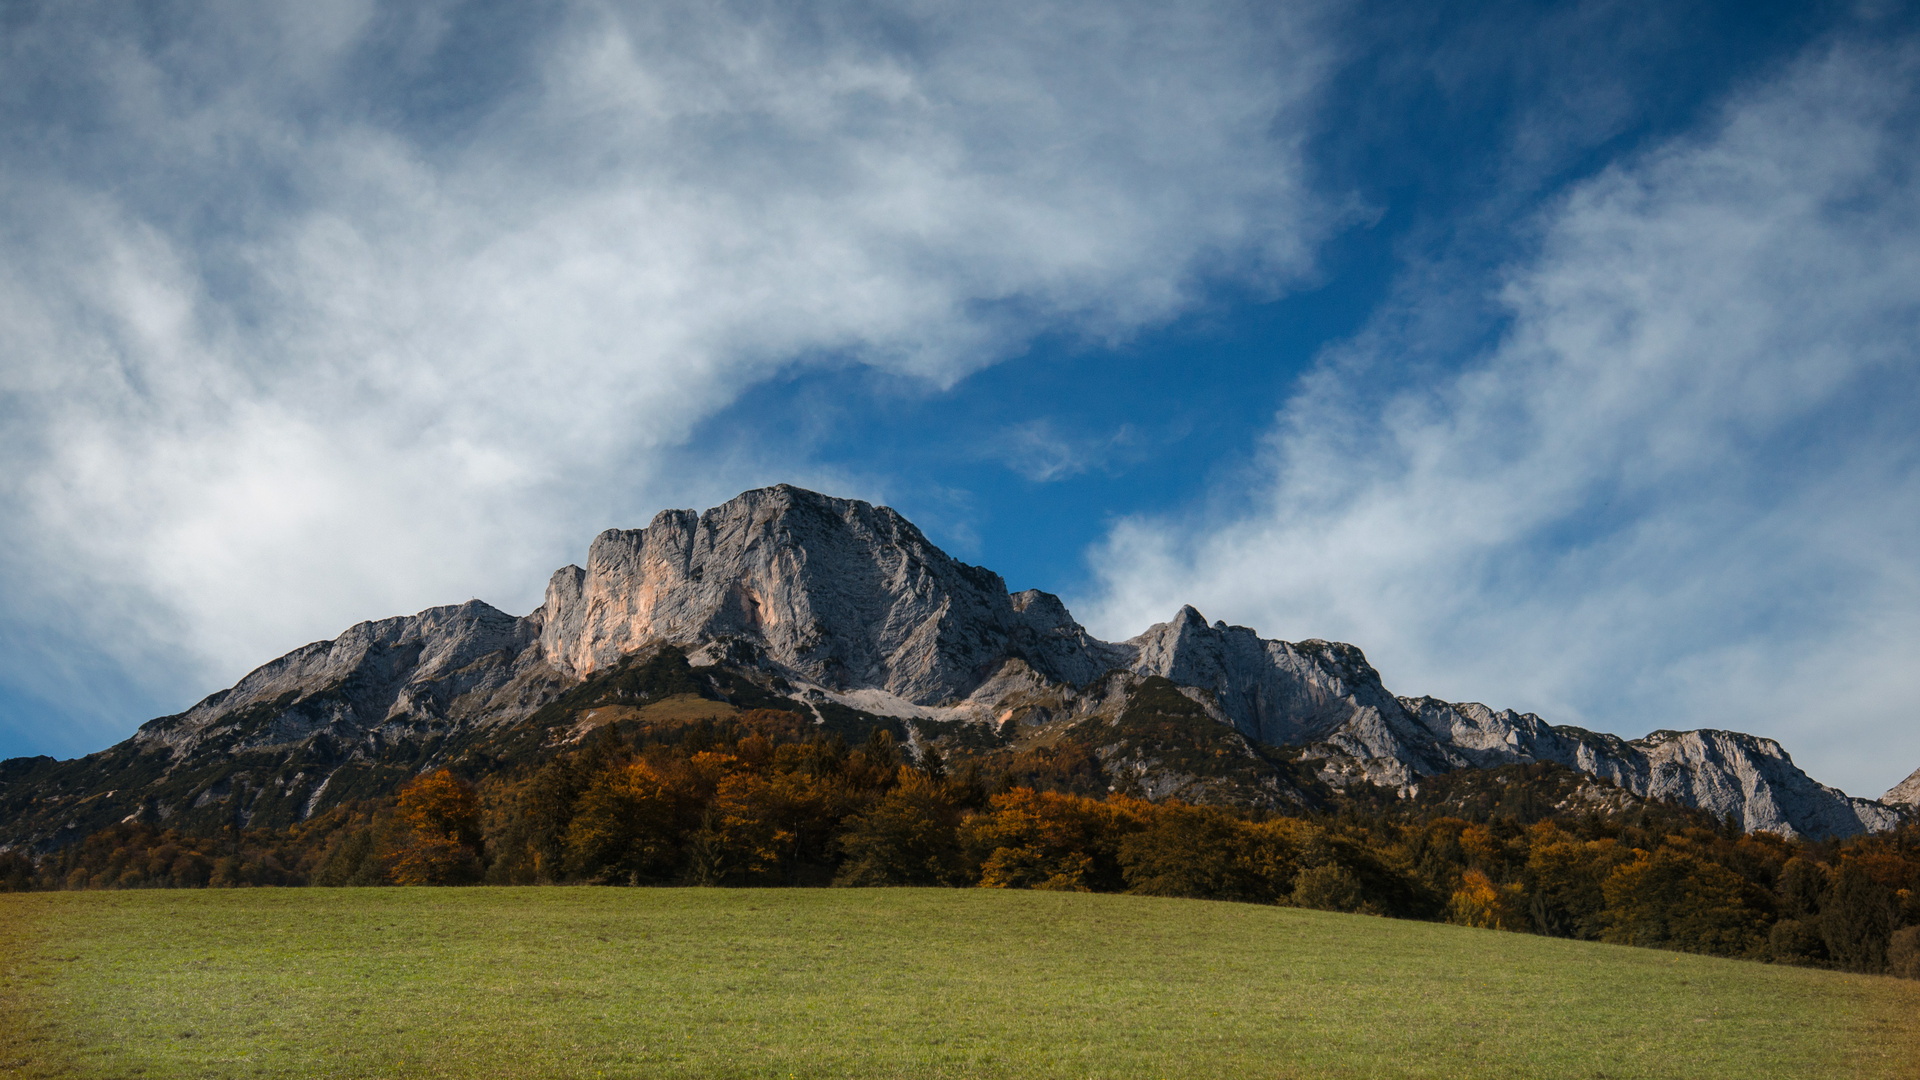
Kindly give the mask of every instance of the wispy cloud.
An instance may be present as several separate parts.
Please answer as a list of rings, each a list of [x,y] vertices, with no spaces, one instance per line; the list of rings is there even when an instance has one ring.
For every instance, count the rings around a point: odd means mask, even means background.
[[[1039,418],[1006,428],[982,447],[983,453],[1028,480],[1039,483],[1063,480],[1089,471],[1107,468],[1124,459],[1137,455],[1143,442],[1138,432],[1128,423],[1102,435],[1084,435],[1062,432],[1051,419]]]
[[[1920,763],[1912,706],[1920,692],[1920,428],[1920,199],[1914,47],[1830,44],[1732,102],[1706,131],[1637,156],[1578,186],[1541,220],[1534,255],[1512,267],[1496,290],[1512,321],[1497,348],[1455,372],[1410,387],[1380,376],[1418,343],[1401,332],[1426,320],[1418,296],[1323,362],[1279,418],[1265,463],[1256,471],[1257,511],[1228,520],[1133,520],[1118,528],[1096,558],[1104,592],[1093,623],[1108,634],[1132,633],[1183,603],[1273,633],[1360,642],[1396,689],[1537,709],[1552,719],[1637,735],[1655,727],[1726,726],[1778,736],[1815,775],[1872,796]]]
[[[1305,189],[1299,146],[1327,57],[1309,7],[1221,4],[760,5],[565,3],[531,10],[510,5],[219,4],[179,10],[72,2],[20,14],[0,43],[7,120],[0,122],[0,411],[4,412],[0,582],[15,627],[63,627],[144,676],[202,690],[277,652],[364,617],[482,594],[509,606],[531,607],[545,574],[599,527],[651,512],[656,457],[744,387],[798,362],[856,362],[944,384],[997,360],[1037,331],[1117,339],[1186,310],[1200,276],[1224,274],[1273,288],[1301,274],[1329,217]],[[60,693],[32,649],[11,655],[4,679]]]

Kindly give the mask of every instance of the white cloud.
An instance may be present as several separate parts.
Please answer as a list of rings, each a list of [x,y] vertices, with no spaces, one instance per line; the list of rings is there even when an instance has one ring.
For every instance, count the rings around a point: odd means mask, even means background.
[[[1253,484],[1255,510],[1223,517],[1128,521],[1095,554],[1103,592],[1092,624],[1110,635],[1129,634],[1191,601],[1207,614],[1289,637],[1324,636],[1360,643],[1395,690],[1485,701],[1634,736],[1657,727],[1719,726],[1777,736],[1816,777],[1873,796],[1920,764],[1920,569],[1920,345],[1920,141],[1913,138],[1917,59],[1911,47],[1830,46],[1735,100],[1707,131],[1635,157],[1578,186],[1542,219],[1536,252],[1510,270],[1499,293],[1512,319],[1498,346],[1463,369],[1381,391],[1399,354],[1419,349],[1395,328],[1422,324],[1417,301],[1326,359],[1284,410]]]
[[[1115,458],[1136,456],[1141,438],[1131,425],[1123,425],[1106,435],[1088,436],[1061,432],[1050,419],[1042,417],[1006,427],[983,448],[983,453],[1031,482],[1042,483],[1058,481],[1108,466]]]
[[[1305,193],[1298,144],[1326,60],[1311,12],[1224,5],[903,5],[892,8],[576,3],[529,27],[516,8],[334,4],[207,6],[171,25],[114,4],[56,4],[8,29],[0,87],[9,103],[0,168],[0,413],[5,415],[0,572],[15,640],[86,640],[166,694],[210,689],[274,654],[360,619],[481,595],[510,607],[532,607],[545,574],[601,527],[652,512],[656,458],[747,385],[795,363],[857,361],[947,384],[1042,331],[1115,339],[1186,310],[1200,276],[1223,273],[1272,287],[1300,275],[1329,216]],[[63,679],[28,649],[0,677],[57,696]]]

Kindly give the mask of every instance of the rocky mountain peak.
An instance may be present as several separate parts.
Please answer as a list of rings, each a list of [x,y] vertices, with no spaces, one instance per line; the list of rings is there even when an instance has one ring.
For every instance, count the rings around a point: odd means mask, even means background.
[[[1124,643],[1092,638],[1057,596],[1035,589],[1010,594],[999,574],[952,559],[893,509],[783,485],[750,491],[705,512],[663,510],[643,529],[608,529],[593,540],[584,564],[555,572],[539,610],[517,619],[478,601],[362,624],[276,659],[180,715],[158,719],[100,758],[99,770],[155,769],[181,792],[143,795],[74,761],[31,781],[62,792],[100,783],[89,821],[121,813],[196,813],[233,783],[254,784],[248,805],[298,820],[329,800],[366,796],[407,770],[544,711],[590,679],[617,678],[624,662],[672,647],[788,694],[802,712],[820,704],[906,721],[981,726],[970,742],[1016,739],[1023,728],[1118,723],[1134,694],[1161,695],[1157,717],[1185,710],[1232,726],[1240,749],[1196,756],[1179,747],[1127,751],[1130,770],[1164,779],[1156,790],[1209,791],[1210,779],[1178,776],[1170,761],[1254,762],[1256,744],[1283,748],[1334,787],[1366,782],[1411,793],[1428,777],[1457,769],[1552,761],[1604,779],[1643,797],[1671,799],[1757,829],[1836,836],[1891,827],[1920,805],[1920,772],[1878,801],[1851,798],[1806,776],[1773,740],[1723,731],[1659,731],[1637,741],[1550,724],[1534,714],[1392,694],[1358,647],[1314,638],[1290,643],[1206,617],[1190,605]],[[45,795],[41,826],[70,831],[83,814],[48,825],[93,795]],[[1100,736],[1101,753],[1121,754],[1122,737]],[[1221,736],[1195,727],[1187,735],[1205,744]]]
[[[723,637],[744,637],[762,645],[770,659],[812,681],[835,688],[877,688],[915,703],[936,703],[966,697],[1005,655],[1016,628],[1027,626],[997,573],[953,560],[892,509],[783,485],[750,491],[704,513],[664,511],[645,529],[605,531],[593,541],[585,568],[565,567],[550,583],[542,615],[541,646],[556,669],[581,678],[654,641],[691,645]],[[1028,599],[1057,626],[1065,608]]]
[[[145,723],[135,737],[136,741],[187,748],[217,738],[232,751],[296,744],[324,732],[344,733],[356,740],[396,716],[410,722],[419,711],[443,715],[453,699],[475,688],[532,643],[534,627],[477,599],[463,604],[431,608],[414,615],[358,623],[332,640],[312,643],[253,670],[232,688],[210,695],[185,712]]]
[[[1216,622],[1210,625],[1198,610],[1188,604],[1169,622],[1155,625],[1122,646],[1131,652],[1129,667],[1141,673],[1164,676],[1177,684],[1207,689],[1234,724],[1249,736],[1280,746],[1325,738],[1353,719],[1357,711],[1395,709],[1395,702],[1358,649],[1314,640],[1295,643],[1264,639],[1250,628]]]
[[[1883,795],[1881,801],[1888,804],[1904,806],[1920,812],[1920,769],[1916,769],[1911,775]]]

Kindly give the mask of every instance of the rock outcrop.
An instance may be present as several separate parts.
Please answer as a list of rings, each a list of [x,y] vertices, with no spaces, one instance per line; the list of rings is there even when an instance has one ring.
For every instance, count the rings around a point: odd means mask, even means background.
[[[1920,769],[1916,769],[1911,775],[1883,795],[1880,801],[1886,804],[1905,807],[1914,810],[1920,810]]]
[[[132,738],[136,746],[165,748],[185,757],[211,745],[228,754],[277,749],[324,737],[339,745],[378,744],[441,734],[458,724],[501,724],[521,718],[539,706],[543,690],[560,685],[536,648],[539,617],[515,618],[475,599],[461,605],[428,609],[416,615],[357,624],[332,640],[313,643],[253,670],[231,689],[211,695],[185,712],[148,722]]]
[[[1124,643],[1131,669],[1210,691],[1230,722],[1250,737],[1274,745],[1305,745],[1307,757],[1323,763],[1322,775],[1336,784],[1363,781],[1410,792],[1422,778],[1457,769],[1552,761],[1606,779],[1637,795],[1682,803],[1734,821],[1749,831],[1842,836],[1891,828],[1905,818],[1902,810],[1872,800],[1850,797],[1805,775],[1774,740],[1726,731],[1656,732],[1636,741],[1548,723],[1534,714],[1389,694],[1359,648],[1315,640],[1292,643],[1261,639],[1249,628],[1207,623],[1197,610],[1187,606],[1173,620]]]
[[[541,647],[551,665],[570,676],[583,677],[651,641],[697,646],[721,638],[746,638],[763,648],[768,659],[808,681],[835,689],[878,689],[915,704],[945,704],[965,698],[1009,659],[1020,658],[1049,679],[1080,684],[1108,669],[1107,647],[1089,638],[1055,597],[1033,591],[1010,596],[999,574],[953,560],[892,509],[829,497],[784,485],[752,491],[705,513],[662,511],[646,529],[604,531],[592,544],[585,569],[569,565],[553,575],[541,613]]]
[[[1398,704],[1358,648],[1315,640],[1293,643],[1259,638],[1252,629],[1219,623],[1209,626],[1199,611],[1187,605],[1170,622],[1156,625],[1120,646],[1125,665],[1138,673],[1164,676],[1176,684],[1210,690],[1220,708],[1243,733],[1269,744],[1288,745],[1326,740],[1345,728],[1367,725],[1368,719],[1399,712]]]
[[[977,727],[1002,740],[1047,724],[1110,723],[1099,749],[1155,791],[1242,791],[1264,800],[1300,797],[1250,746],[1293,747],[1326,784],[1374,783],[1411,793],[1425,778],[1463,768],[1552,761],[1611,781],[1634,794],[1692,805],[1756,831],[1841,836],[1891,827],[1920,805],[1920,772],[1876,803],[1813,782],[1774,741],[1723,731],[1658,732],[1632,742],[1486,706],[1393,696],[1358,648],[1333,642],[1264,640],[1250,628],[1208,623],[1192,606],[1125,643],[1094,640],[1056,597],[1034,590],[1010,594],[998,574],[952,559],[892,509],[782,486],[750,491],[709,512],[663,511],[643,530],[608,530],[593,541],[585,564],[554,573],[541,608],[517,619],[478,601],[355,626],[335,639],[296,649],[182,713],[150,722],[125,744],[74,762],[19,759],[0,767],[0,798],[32,810],[33,829],[13,832],[39,845],[129,812],[166,816],[206,806],[242,788],[253,793],[236,820],[259,811],[296,819],[356,791],[362,797],[474,744],[478,733],[512,726],[640,651],[672,644],[712,668],[751,670],[800,708]],[[1193,716],[1238,732],[1208,755],[1181,755],[1165,739],[1167,729],[1203,736]],[[1154,711],[1130,704],[1143,687],[1171,685],[1196,705],[1190,715],[1161,689]],[[1218,782],[1187,774],[1213,758],[1250,773]]]

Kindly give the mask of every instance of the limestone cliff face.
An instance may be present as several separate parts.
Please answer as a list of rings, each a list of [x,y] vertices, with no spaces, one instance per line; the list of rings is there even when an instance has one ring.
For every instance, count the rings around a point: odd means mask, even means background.
[[[515,618],[476,600],[403,617],[358,624],[335,638],[295,649],[179,714],[155,719],[116,746],[70,761],[19,758],[0,764],[0,847],[19,844],[46,851],[118,822],[143,820],[196,830],[233,826],[285,826],[338,803],[388,796],[408,775],[438,764],[486,733],[524,718],[563,690],[567,681],[546,663],[538,647],[539,617]]]
[[[1916,769],[1914,773],[1883,795],[1880,801],[1887,804],[1907,807],[1914,810],[1920,810],[1920,769]]]
[[[1848,835],[1891,828],[1903,820],[1900,811],[1871,800],[1850,797],[1805,775],[1776,741],[1736,732],[1712,730],[1660,731],[1632,741],[1576,728],[1550,726],[1535,715],[1493,710],[1478,704],[1449,704],[1426,698],[1405,700],[1409,712],[1434,739],[1443,755],[1457,764],[1481,766],[1516,761],[1554,761],[1606,779],[1641,796],[1677,802],[1733,818],[1749,831],[1770,831],[1788,835]]]
[[[1128,694],[1160,675],[1250,741],[1297,748],[1332,783],[1368,782],[1410,791],[1424,778],[1461,768],[1550,760],[1608,779],[1631,791],[1732,816],[1749,829],[1839,836],[1890,827],[1920,805],[1920,772],[1876,803],[1813,782],[1774,741],[1723,731],[1659,732],[1635,741],[1549,724],[1535,715],[1391,694],[1358,648],[1334,642],[1263,640],[1252,629],[1208,622],[1191,606],[1125,643],[1092,639],[1055,596],[1034,590],[1010,595],[999,575],[952,559],[892,509],[782,486],[750,491],[710,511],[663,511],[644,529],[606,531],[593,541],[584,567],[567,566],[552,576],[542,608],[518,619],[477,601],[360,625],[272,661],[182,714],[149,722],[127,743],[76,762],[16,761],[0,778],[46,807],[94,805],[58,828],[115,819],[146,797],[107,776],[118,769],[172,777],[166,806],[150,798],[146,813],[220,797],[218,784],[241,784],[297,820],[352,783],[364,798],[482,730],[515,724],[588,677],[661,642],[683,646],[701,662],[745,665],[807,701],[830,698],[873,715],[981,723],[1002,739],[1008,724],[1072,723],[1090,710],[1123,718]],[[1155,761],[1181,757],[1162,747]]]
[[[1131,669],[1209,691],[1227,718],[1248,736],[1276,745],[1307,745],[1307,756],[1322,762],[1322,775],[1336,783],[1362,781],[1408,790],[1425,777],[1461,768],[1550,761],[1602,777],[1638,795],[1677,802],[1733,818],[1749,831],[1842,836],[1891,828],[1904,818],[1899,808],[1850,796],[1808,778],[1774,740],[1725,731],[1656,732],[1638,741],[1549,724],[1536,715],[1426,698],[1398,698],[1389,693],[1360,650],[1348,645],[1312,640],[1294,643],[1261,639],[1250,629],[1217,623],[1209,627],[1198,611],[1187,606],[1175,619],[1125,643]]]
[[[1187,605],[1169,623],[1157,624],[1122,645],[1127,666],[1140,674],[1164,676],[1177,684],[1211,691],[1221,709],[1243,733],[1270,744],[1289,745],[1323,740],[1368,714],[1398,713],[1399,707],[1361,653],[1352,646],[1315,640],[1293,643],[1259,638],[1252,629],[1219,623],[1209,626],[1199,611]]]
[[[149,722],[134,735],[136,745],[171,748],[178,757],[212,743],[229,754],[291,746],[325,735],[345,744],[417,737],[468,720],[497,723],[519,718],[537,706],[537,696],[516,702],[515,685],[547,676],[536,648],[539,617],[515,618],[476,600],[461,605],[428,609],[416,615],[357,624],[334,639],[307,645],[254,670],[232,688],[210,696],[183,713]]]
[[[721,637],[747,638],[762,647],[771,661],[808,680],[833,689],[879,689],[915,704],[941,704],[964,698],[1010,658],[1021,658],[1048,678],[1081,683],[1103,671],[1102,646],[1088,638],[1054,597],[1034,591],[1011,597],[999,575],[949,558],[895,511],[853,500],[836,499],[784,485],[750,492],[705,513],[663,511],[643,530],[608,530],[593,541],[585,568],[567,567],[553,575],[542,612],[541,649],[555,667],[570,676],[585,676],[651,641],[697,646]]]

